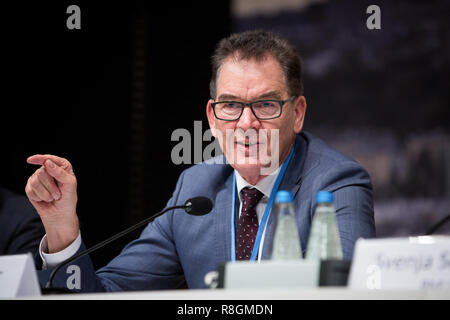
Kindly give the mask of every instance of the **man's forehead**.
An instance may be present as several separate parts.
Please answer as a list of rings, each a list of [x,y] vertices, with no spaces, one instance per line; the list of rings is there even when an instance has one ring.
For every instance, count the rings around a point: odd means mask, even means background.
[[[247,71],[248,70],[264,72],[269,68],[277,71],[282,73],[282,68],[278,60],[270,54],[264,56],[259,58],[245,58],[247,59],[240,58],[238,54],[234,54],[227,57],[224,61],[219,69],[219,73],[225,69],[230,72],[237,72],[243,70]]]
[[[232,98],[248,99],[252,98],[268,98],[281,99],[286,89],[286,85],[283,72],[279,63],[274,57],[268,57],[263,60],[249,59],[245,60],[227,59],[222,66],[217,78],[217,98],[221,100]]]

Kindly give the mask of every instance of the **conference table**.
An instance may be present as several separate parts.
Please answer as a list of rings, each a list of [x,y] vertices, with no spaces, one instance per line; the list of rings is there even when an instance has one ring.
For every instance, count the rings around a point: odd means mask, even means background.
[[[18,299],[47,300],[158,300],[450,300],[450,289],[435,289],[413,290],[400,289],[392,290],[358,290],[341,287],[320,287],[318,288],[299,288],[237,289],[190,289],[151,291],[115,292],[101,293],[66,294],[52,295],[45,295],[33,297],[23,297]]]

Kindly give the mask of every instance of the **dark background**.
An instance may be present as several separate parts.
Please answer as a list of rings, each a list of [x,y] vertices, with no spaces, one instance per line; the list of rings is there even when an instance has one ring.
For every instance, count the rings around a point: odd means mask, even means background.
[[[194,121],[203,121],[203,132],[208,128],[204,110],[209,96],[210,56],[217,41],[231,32],[257,28],[269,29],[289,38],[298,48],[304,64],[305,93],[308,103],[305,129],[323,138],[331,145],[353,157],[367,168],[374,183],[375,209],[378,236],[387,236],[423,234],[428,227],[449,212],[450,202],[449,74],[450,68],[449,3],[444,1],[335,1],[311,4],[303,8],[240,15],[235,12],[231,1],[180,2],[100,1],[74,1],[2,3],[0,20],[2,46],[1,73],[2,81],[0,118],[2,142],[0,162],[0,185],[23,194],[27,179],[37,168],[26,164],[26,157],[36,153],[49,153],[70,159],[78,179],[78,209],[83,239],[88,247],[163,208],[173,192],[178,176],[189,165],[173,165],[170,153],[176,142],[171,141],[171,133],[180,127],[194,132]],[[138,231],[91,256],[97,268],[102,266],[118,253],[126,243],[139,235]],[[368,4],[378,4],[382,11],[382,29],[372,31],[365,28]],[[81,30],[67,30],[67,6],[77,4],[81,9]]]
[[[83,238],[88,247],[163,208],[171,196],[180,173],[188,165],[174,165],[171,160],[171,133],[178,128],[186,128],[193,132],[194,120],[205,120],[206,103],[209,98],[210,56],[217,41],[230,32],[230,7],[227,1],[212,4],[194,2],[184,6],[170,2],[96,1],[76,1],[30,2],[2,5],[2,69],[1,122],[2,150],[0,180],[3,186],[23,194],[26,181],[36,168],[26,163],[26,158],[36,153],[48,153],[67,158],[72,164],[78,180],[78,210]],[[97,267],[106,264],[130,240],[138,235],[139,231],[92,256]],[[66,26],[66,8],[74,3],[81,8],[81,30],[68,30]]]
[[[266,28],[287,37],[295,44],[302,57],[304,69],[305,94],[308,105],[304,129],[312,132],[337,149],[353,157],[367,169],[372,179],[374,192],[375,218],[378,237],[424,235],[437,221],[450,214],[450,22],[450,2],[445,0],[415,1],[400,0],[396,1],[365,1],[339,0],[326,2],[302,1],[305,6],[255,12],[256,8],[234,20],[234,30],[240,31],[257,28]],[[381,12],[381,30],[370,30],[366,27],[367,7],[373,4],[378,5]],[[450,235],[450,223],[437,232]]]

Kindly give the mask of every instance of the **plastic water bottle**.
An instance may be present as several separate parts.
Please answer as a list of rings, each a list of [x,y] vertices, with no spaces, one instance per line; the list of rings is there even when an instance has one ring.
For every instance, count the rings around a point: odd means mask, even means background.
[[[277,193],[275,203],[276,225],[271,256],[272,260],[295,260],[302,259],[301,245],[294,213],[293,204],[293,196],[291,192],[287,191],[278,191]]]
[[[317,204],[310,232],[307,248],[306,257],[307,259],[330,260],[342,260],[343,258],[341,243],[336,218],[336,213],[333,204],[333,193],[326,191],[319,191],[316,196],[316,202]]]

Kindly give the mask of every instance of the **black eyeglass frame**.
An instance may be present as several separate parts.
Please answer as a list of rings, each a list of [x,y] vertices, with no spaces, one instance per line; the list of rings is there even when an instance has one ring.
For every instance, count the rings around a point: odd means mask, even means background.
[[[286,103],[293,101],[297,96],[294,95],[289,98],[285,100],[268,99],[264,100],[259,100],[247,103],[235,101],[220,101],[211,103],[212,108],[215,116],[218,119],[224,121],[234,121],[239,120],[243,113],[243,111],[246,106],[250,108],[254,116],[259,120],[269,120],[278,118],[281,116],[283,107]],[[280,111],[278,115],[273,117],[265,118],[258,117],[253,109],[253,104],[257,103],[261,103],[262,102],[275,102],[279,103],[280,107]],[[240,104],[241,106],[241,111],[239,115],[239,116],[234,119],[225,119],[218,117],[216,113],[215,106],[221,103],[233,103]]]

